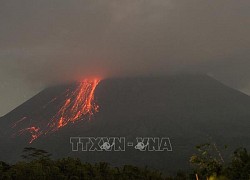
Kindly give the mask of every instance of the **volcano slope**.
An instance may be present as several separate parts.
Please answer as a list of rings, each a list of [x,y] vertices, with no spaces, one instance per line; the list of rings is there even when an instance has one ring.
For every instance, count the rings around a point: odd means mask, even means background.
[[[35,96],[0,119],[0,137],[1,143],[0,156],[0,160],[10,162],[14,162],[20,159],[21,152],[24,147],[30,146],[45,150],[53,154],[53,158],[65,157],[69,156],[74,157],[78,157],[85,161],[93,163],[103,161],[116,165],[130,164],[140,166],[147,166],[161,170],[165,170],[172,171],[189,167],[189,158],[195,150],[195,145],[207,142],[215,142],[222,155],[225,156],[233,149],[243,146],[249,149],[250,145],[250,97],[238,91],[226,86],[214,79],[205,75],[174,75],[176,76],[162,77],[122,78],[102,80],[98,85],[95,91],[95,101],[99,107],[99,112],[95,112],[91,117],[83,117],[80,122],[70,123],[54,132],[43,135],[36,139],[30,144],[31,133],[27,132],[20,134],[14,126],[16,122],[26,116],[24,125],[20,125],[20,128],[25,128],[27,124],[31,125],[36,123],[45,124],[55,115],[66,100],[66,97],[60,95],[68,89],[72,89],[76,88],[76,83],[52,87],[46,89]],[[172,152],[143,152],[127,147],[125,152],[73,152],[70,142],[70,137],[126,137],[126,140],[134,141],[138,137],[169,137],[172,147]],[[226,150],[222,149],[223,145],[228,145],[230,149]],[[52,101],[56,96],[58,100]]]

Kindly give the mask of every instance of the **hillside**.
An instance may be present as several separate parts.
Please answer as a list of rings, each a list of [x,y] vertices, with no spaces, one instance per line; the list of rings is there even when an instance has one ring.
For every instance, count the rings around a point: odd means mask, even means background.
[[[15,122],[19,120],[23,117],[27,117],[25,124],[39,123],[46,124],[56,114],[62,103],[66,100],[64,96],[60,96],[68,89],[75,89],[76,83],[47,88],[35,96],[0,119],[0,137],[1,143],[0,160],[11,162],[18,160],[21,152],[24,147],[31,146],[47,150],[52,153],[55,158],[67,156],[78,157],[85,161],[92,162],[104,161],[116,165],[131,164],[139,166],[148,166],[162,170],[166,169],[170,170],[174,170],[188,167],[188,160],[194,150],[195,145],[209,141],[214,141],[221,150],[224,145],[230,146],[229,150],[242,146],[250,148],[250,97],[238,91],[226,86],[214,79],[205,75],[174,75],[176,76],[162,77],[121,78],[101,80],[95,91],[95,100],[99,107],[99,112],[95,113],[91,119],[85,118],[78,123],[71,124],[53,133],[41,137],[37,139],[31,144],[29,144],[30,134],[26,133],[19,136],[13,136],[16,132],[16,128],[11,128]],[[129,148],[124,152],[72,152],[69,141],[70,137],[125,137],[129,140],[133,140],[137,137],[169,137],[173,148],[173,152],[142,152]],[[57,100],[51,102],[56,96]],[[222,153],[229,153],[222,150]]]

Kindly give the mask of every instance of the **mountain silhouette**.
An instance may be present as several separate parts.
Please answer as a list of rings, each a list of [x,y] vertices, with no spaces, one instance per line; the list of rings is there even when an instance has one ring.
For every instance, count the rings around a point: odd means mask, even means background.
[[[16,122],[24,118],[22,123],[18,124],[19,128],[24,128],[30,125],[35,124],[46,127],[50,119],[55,115],[66,100],[64,95],[65,91],[75,89],[78,84],[75,83],[51,87],[44,90],[9,113],[0,119],[0,140],[1,144],[0,155],[0,160],[11,162],[19,160],[23,148],[29,146],[43,149],[52,153],[54,158],[69,156],[78,157],[87,162],[95,162],[104,161],[116,165],[130,164],[140,166],[146,166],[163,170],[175,170],[189,167],[189,158],[195,151],[195,145],[207,142],[212,142],[216,144],[222,155],[228,154],[237,147],[250,147],[250,97],[236,90],[231,88],[212,78],[206,75],[197,75],[183,74],[164,77],[113,78],[102,80],[98,85],[95,91],[95,101],[99,107],[99,111],[93,114],[92,118],[86,117],[82,117],[80,121],[70,123],[57,131],[43,135],[29,144],[31,134],[27,132],[22,134],[18,134],[18,130],[15,125]],[[138,137],[169,137],[172,147],[172,152],[141,152],[132,148],[126,148],[126,152],[74,152],[71,150],[70,137],[124,137],[128,140],[134,141]],[[226,150],[223,148],[225,144],[230,148]]]

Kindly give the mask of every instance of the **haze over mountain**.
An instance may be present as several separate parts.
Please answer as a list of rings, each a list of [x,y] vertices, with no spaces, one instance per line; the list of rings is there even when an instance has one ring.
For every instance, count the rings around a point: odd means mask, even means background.
[[[234,88],[250,94],[250,52],[250,22],[250,1],[246,0],[138,0],[112,0],[98,1],[86,0],[82,1],[76,0],[44,0],[40,1],[24,0],[0,0],[0,22],[1,26],[0,31],[0,116],[4,115],[49,85],[70,80],[76,80],[94,75],[106,78],[111,77],[125,77],[129,76],[168,75],[172,73],[186,72],[210,74],[216,78]]]
[[[94,114],[93,118],[89,120],[86,118],[78,123],[71,124],[53,133],[41,137],[37,139],[31,144],[28,143],[31,135],[28,132],[20,136],[11,136],[17,132],[13,127],[13,123],[19,120],[23,117],[28,117],[25,124],[46,123],[56,114],[61,105],[67,99],[62,94],[68,89],[75,89],[76,83],[52,87],[44,90],[0,119],[0,138],[1,142],[0,159],[6,161],[13,162],[19,159],[22,149],[27,146],[37,147],[49,151],[55,158],[68,156],[79,157],[85,161],[92,162],[105,161],[115,165],[130,164],[142,166],[147,166],[160,169],[174,170],[188,167],[188,161],[194,150],[194,146],[198,144],[211,141],[216,143],[221,151],[222,155],[230,152],[231,150],[241,146],[250,148],[250,97],[219,82],[211,77],[204,75],[191,75],[184,74],[165,77],[149,77],[127,78],[105,79],[100,82],[95,91],[95,100],[99,107],[99,112]],[[125,137],[131,140],[137,137],[169,137],[173,148],[173,152],[141,152],[129,149],[124,152],[72,152],[69,141],[70,137]],[[226,144],[230,148],[226,151],[221,148]],[[57,96],[58,100],[50,101]]]

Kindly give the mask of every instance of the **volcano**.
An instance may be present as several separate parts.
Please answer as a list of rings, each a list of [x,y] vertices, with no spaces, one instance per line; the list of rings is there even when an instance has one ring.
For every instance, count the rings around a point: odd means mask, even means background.
[[[114,78],[101,80],[86,80],[82,82],[62,85],[47,88],[0,119],[0,140],[1,144],[0,155],[0,160],[14,162],[20,159],[20,155],[24,147],[31,146],[49,151],[56,158],[69,156],[78,157],[87,162],[97,162],[104,161],[116,165],[130,164],[140,166],[147,166],[163,170],[174,170],[189,167],[189,158],[195,150],[195,145],[206,142],[215,142],[223,155],[238,147],[250,148],[250,97],[225,85],[218,81],[206,75],[188,75],[184,74],[165,77]],[[138,137],[170,137],[173,152],[142,152],[131,150],[123,152],[72,152],[70,141],[70,137],[126,137],[126,139],[134,139]],[[229,146],[228,150],[221,149],[225,145]]]

